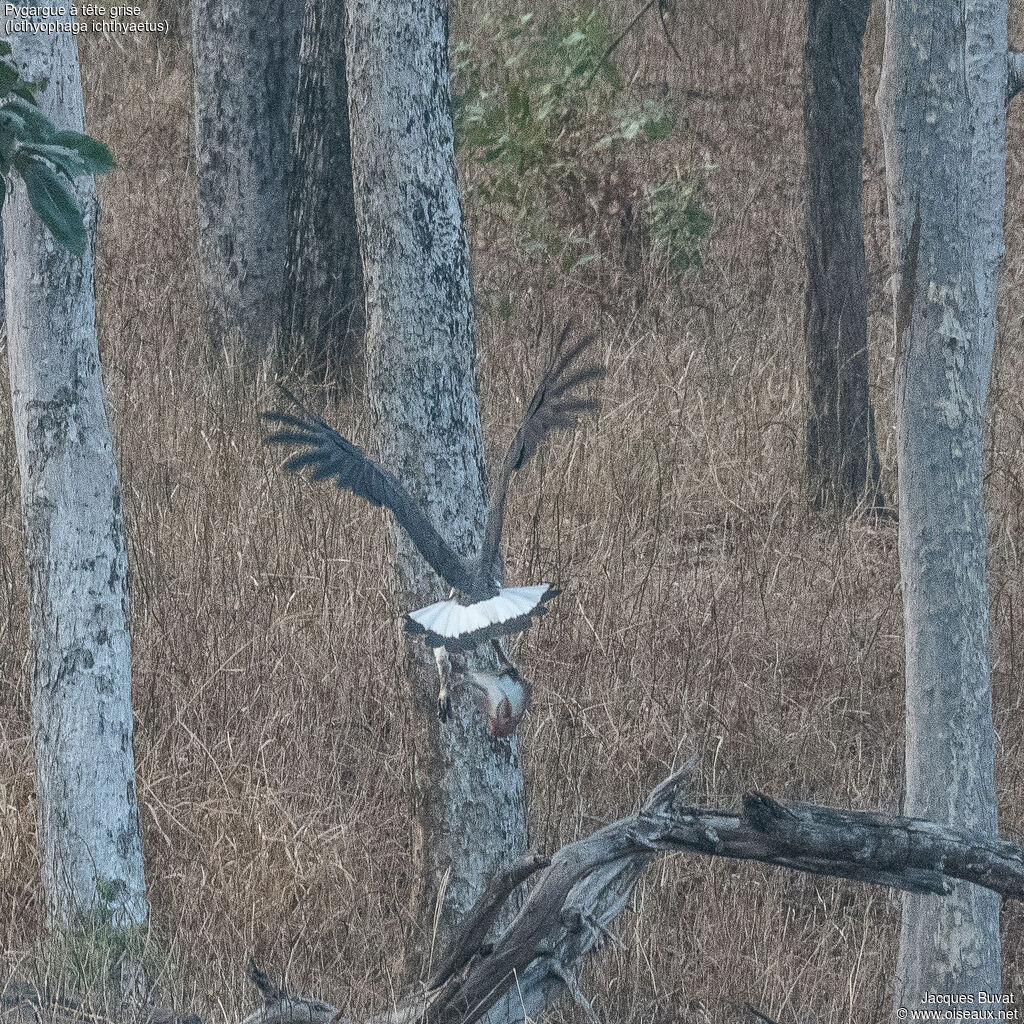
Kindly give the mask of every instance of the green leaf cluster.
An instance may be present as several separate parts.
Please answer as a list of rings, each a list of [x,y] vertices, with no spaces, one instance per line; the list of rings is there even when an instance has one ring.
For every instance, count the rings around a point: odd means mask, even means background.
[[[612,60],[604,55],[612,40],[607,24],[593,10],[586,15],[558,13],[542,23],[531,13],[516,17],[485,14],[482,20],[483,40],[477,47],[463,41],[455,47],[453,70],[455,81],[455,123],[457,144],[468,149],[479,163],[492,166],[494,170],[479,186],[480,195],[510,198],[518,194],[521,180],[535,170],[552,169],[566,160],[566,136],[577,136],[589,105],[599,105],[609,91],[621,90],[621,80]]]
[[[0,42],[0,188],[0,206],[5,199],[11,173],[19,174],[24,181],[30,202],[42,221],[60,243],[76,254],[84,253],[86,238],[84,219],[75,196],[74,179],[84,175],[104,173],[115,166],[112,156],[104,144],[82,133],[57,129],[38,107],[36,93],[42,86],[24,80],[10,57],[12,52],[9,43]]]
[[[693,266],[699,266],[701,262],[701,243],[710,230],[713,221],[700,202],[700,186],[698,181],[677,171],[675,175],[649,191],[648,212],[653,251],[661,257],[672,272],[678,274]]]
[[[633,172],[634,165],[649,164],[645,154],[671,136],[677,117],[671,102],[633,96],[616,63],[618,34],[599,7],[565,5],[542,17],[530,12],[517,16],[486,9],[476,14],[470,39],[455,44],[452,63],[456,142],[467,166],[466,193],[469,207],[499,218],[526,252],[550,260],[565,272],[612,255],[623,230],[616,221],[625,209],[642,214],[649,200],[649,186]]]

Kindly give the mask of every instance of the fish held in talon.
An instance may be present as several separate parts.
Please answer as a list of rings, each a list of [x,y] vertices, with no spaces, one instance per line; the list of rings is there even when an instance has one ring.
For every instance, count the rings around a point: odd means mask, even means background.
[[[515,730],[528,708],[532,691],[531,685],[516,669],[507,658],[497,640],[491,640],[492,645],[497,655],[499,666],[497,670],[470,668],[468,678],[475,691],[481,708],[488,716],[488,730],[492,740],[496,741],[510,736]]]

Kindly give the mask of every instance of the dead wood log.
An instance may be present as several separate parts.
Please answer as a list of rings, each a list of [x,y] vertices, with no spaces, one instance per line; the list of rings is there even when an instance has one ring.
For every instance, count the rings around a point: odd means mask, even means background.
[[[370,1024],[471,1024],[487,1015],[490,1023],[536,1018],[552,1000],[568,991],[593,1019],[593,1012],[576,983],[576,973],[587,953],[611,934],[609,929],[650,860],[663,853],[679,851],[760,862],[919,893],[947,894],[954,879],[969,881],[1012,899],[1024,899],[1024,852],[1012,843],[966,830],[884,813],[846,811],[799,803],[783,805],[758,792],[744,796],[742,813],[680,806],[679,795],[687,769],[662,781],[639,810],[561,849],[548,862],[531,854],[492,881],[440,958],[427,983],[390,1011],[373,1017]],[[266,1004],[244,1024],[327,1024],[338,1015],[326,1004],[295,998],[272,986],[270,998],[261,986]],[[505,901],[522,882],[540,872],[519,913],[500,934],[488,942],[487,932]]]
[[[262,996],[264,1005],[245,1018],[243,1024],[315,1024],[325,1024],[340,1019],[337,1011],[327,1004],[304,996],[293,996],[281,985],[273,981],[265,971],[251,958],[248,965],[247,974]]]
[[[76,991],[62,987],[50,987],[13,978],[0,983],[0,1024],[105,1024],[116,1021],[120,1024],[201,1024],[200,1016],[180,1012],[170,1007],[147,1003],[129,1008],[117,1005],[117,1001],[109,997],[109,993]]]

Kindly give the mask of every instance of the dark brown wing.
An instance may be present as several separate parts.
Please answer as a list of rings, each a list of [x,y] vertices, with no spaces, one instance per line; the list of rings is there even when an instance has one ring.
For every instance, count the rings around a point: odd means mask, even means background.
[[[412,540],[423,557],[441,577],[458,590],[469,592],[473,582],[473,575],[465,562],[444,540],[430,522],[423,511],[392,473],[375,463],[358,447],[340,435],[324,421],[310,412],[283,386],[282,391],[298,407],[299,415],[274,412],[264,414],[265,419],[284,428],[266,437],[265,443],[288,445],[300,449],[283,464],[286,470],[293,472],[310,467],[310,481],[332,480],[339,489],[347,490],[377,506],[387,507]]]
[[[554,347],[551,360],[531,401],[506,455],[492,493],[480,566],[481,577],[494,577],[499,557],[505,500],[512,475],[526,464],[553,431],[574,429],[582,414],[596,412],[600,405],[599,399],[580,397],[581,388],[605,376],[605,367],[595,360],[580,360],[597,337],[587,334],[574,343],[567,342],[573,326],[570,322],[563,329]]]

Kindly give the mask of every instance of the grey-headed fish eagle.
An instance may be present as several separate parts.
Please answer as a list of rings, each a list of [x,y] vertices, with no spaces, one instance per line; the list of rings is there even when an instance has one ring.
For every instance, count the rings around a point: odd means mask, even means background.
[[[515,587],[504,587],[500,547],[506,498],[512,475],[526,464],[552,431],[574,429],[581,414],[597,411],[598,399],[579,396],[581,387],[604,376],[604,366],[580,359],[595,338],[589,335],[567,347],[568,325],[561,333],[546,370],[507,451],[490,500],[482,548],[476,556],[463,557],[449,545],[394,474],[371,460],[364,452],[302,406],[288,391],[300,414],[269,412],[264,417],[282,428],[265,439],[268,444],[288,445],[300,449],[283,464],[292,473],[310,467],[312,481],[332,480],[339,489],[348,490],[376,506],[388,507],[433,570],[459,595],[413,611],[404,618],[407,632],[423,635],[428,646],[455,652],[469,651],[484,641],[515,634],[529,627],[535,617],[545,614],[547,603],[561,591],[547,583]]]

